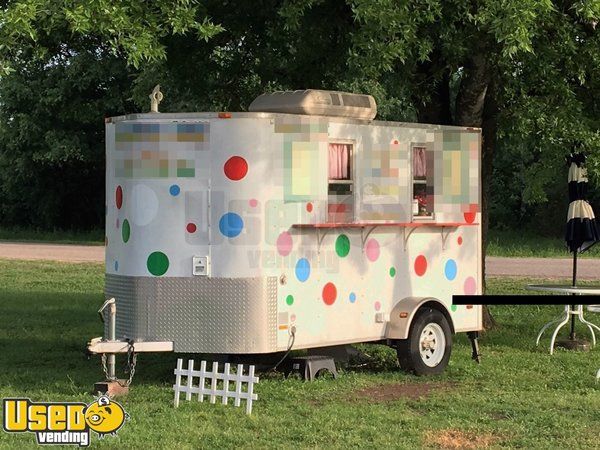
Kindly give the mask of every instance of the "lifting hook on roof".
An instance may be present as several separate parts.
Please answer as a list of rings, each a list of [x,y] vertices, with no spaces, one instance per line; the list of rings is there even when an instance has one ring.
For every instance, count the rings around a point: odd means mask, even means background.
[[[160,85],[156,85],[153,90],[149,97],[151,100],[151,110],[150,112],[154,113],[158,113],[158,107],[159,103],[163,100],[163,94],[160,90]]]

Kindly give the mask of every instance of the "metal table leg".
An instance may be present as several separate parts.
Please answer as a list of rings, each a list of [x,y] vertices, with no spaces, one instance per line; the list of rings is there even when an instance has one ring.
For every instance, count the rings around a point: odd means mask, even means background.
[[[559,323],[556,328],[551,338],[550,345],[550,354],[552,355],[553,353],[555,341],[558,334],[558,333],[563,326],[569,322],[570,316],[573,313],[570,305],[569,305],[565,307],[565,317],[562,322]]]
[[[600,327],[584,319],[583,314],[583,307],[582,305],[578,305],[578,316],[580,321],[588,327],[591,333],[592,337],[592,345],[595,346],[596,344],[596,340],[594,330],[594,328],[598,331],[600,332]]]
[[[551,325],[556,324],[564,320],[565,314],[567,318],[568,317],[569,317],[565,310],[564,315],[563,315],[549,322],[543,326],[538,335],[536,341],[536,346],[539,346],[539,343],[542,336],[546,329],[548,329]]]

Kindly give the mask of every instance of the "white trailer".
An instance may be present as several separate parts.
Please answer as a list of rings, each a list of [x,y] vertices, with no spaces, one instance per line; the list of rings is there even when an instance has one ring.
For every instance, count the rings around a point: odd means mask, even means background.
[[[116,299],[116,338],[119,343],[96,340],[89,345],[92,353],[126,352],[125,340],[133,341],[136,351],[167,350],[216,354],[260,354],[373,341],[384,342],[397,348],[401,366],[421,374],[442,372],[449,359],[453,332],[475,332],[483,328],[480,305],[452,306],[452,294],[481,294],[482,283],[480,207],[480,129],[373,120],[377,108],[371,96],[311,90],[261,95],[246,113],[158,113],[136,114],[106,119],[106,297]]]

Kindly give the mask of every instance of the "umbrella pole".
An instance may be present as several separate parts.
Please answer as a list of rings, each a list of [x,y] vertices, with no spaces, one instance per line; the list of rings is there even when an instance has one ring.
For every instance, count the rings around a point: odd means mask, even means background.
[[[576,248],[573,253],[574,254],[573,259],[573,265],[572,286],[574,287],[576,286],[577,268],[577,254],[578,252]],[[570,339],[573,340],[577,339],[576,338],[575,331],[575,315],[573,314],[572,313],[571,318]],[[573,311],[576,309],[576,305],[571,305],[571,307]]]

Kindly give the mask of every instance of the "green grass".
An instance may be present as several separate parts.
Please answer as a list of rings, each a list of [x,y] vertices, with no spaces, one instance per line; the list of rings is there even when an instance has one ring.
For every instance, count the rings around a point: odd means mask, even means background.
[[[572,254],[567,251],[564,239],[560,236],[552,237],[539,236],[529,231],[508,231],[490,230],[489,234],[487,252],[487,256],[514,257],[543,257],[572,258]],[[580,257],[589,258],[600,258],[600,244],[593,247],[587,252],[583,253]]]
[[[36,230],[21,228],[4,228],[0,227],[0,241],[25,242],[34,241],[44,243],[72,244],[87,245],[104,245],[104,231],[100,229],[88,231],[64,231],[60,230],[50,231]]]
[[[277,374],[262,374],[256,389],[259,397],[251,416],[245,416],[243,409],[186,401],[176,411],[172,405],[172,387],[176,355],[140,355],[132,392],[121,401],[132,418],[115,437],[107,437],[101,441],[92,436],[94,446],[109,448],[175,448],[372,447],[420,448],[437,446],[436,436],[465,436],[480,443],[491,442],[494,448],[597,448],[600,429],[600,386],[594,383],[595,372],[600,366],[600,349],[585,354],[558,351],[551,357],[545,349],[536,349],[533,345],[538,328],[560,311],[559,307],[493,307],[493,313],[499,324],[498,329],[486,334],[482,340],[483,363],[478,366],[470,360],[470,348],[464,335],[457,336],[450,364],[444,375],[431,379],[419,378],[401,373],[396,368],[394,353],[386,347],[371,345],[362,346],[376,359],[372,367],[343,371],[339,380],[321,379],[312,383],[283,378]],[[98,358],[86,360],[83,351],[86,340],[103,332],[96,311],[102,301],[103,267],[95,264],[67,264],[0,260],[0,397],[25,396],[35,401],[91,401],[90,386],[102,378]],[[432,383],[452,383],[447,389],[434,389],[430,396],[419,399],[404,398],[383,402],[357,397],[357,391],[383,384]],[[522,285],[535,280],[491,279],[488,286],[491,293],[523,292]],[[36,448],[33,435],[9,435],[0,431],[0,448]]]

